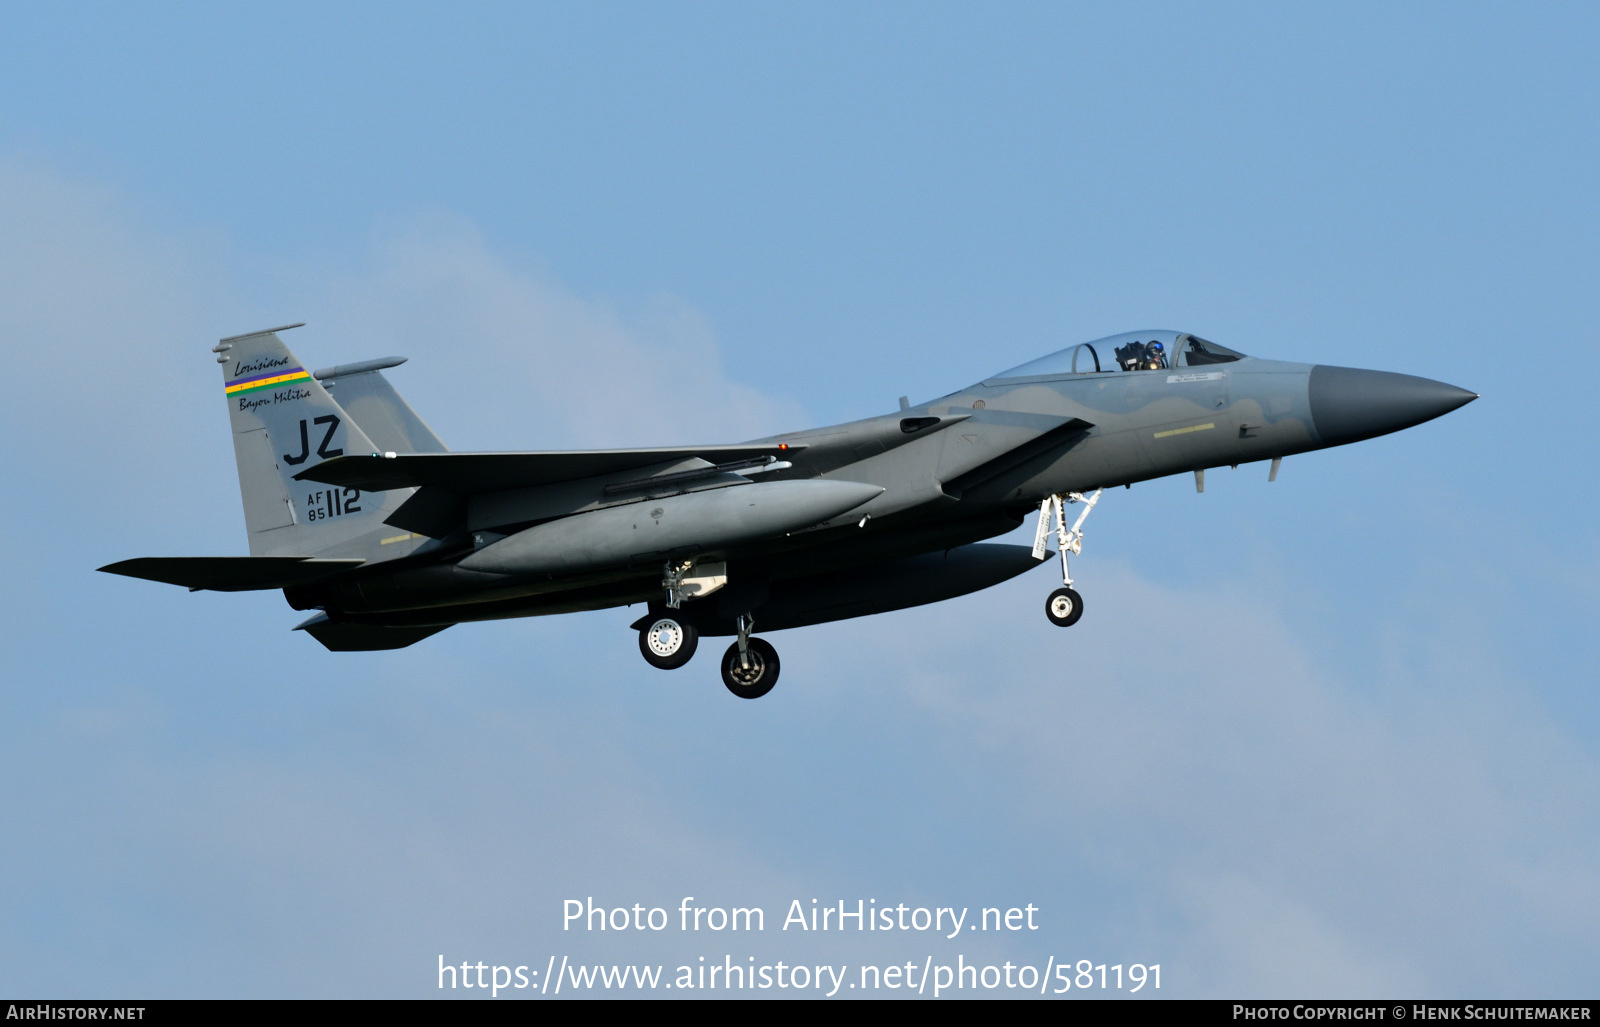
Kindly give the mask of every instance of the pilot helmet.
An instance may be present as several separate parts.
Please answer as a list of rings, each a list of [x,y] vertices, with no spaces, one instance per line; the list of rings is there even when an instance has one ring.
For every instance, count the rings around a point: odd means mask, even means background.
[[[1154,341],[1150,343],[1150,348],[1154,350],[1155,352],[1160,353],[1164,352],[1164,348],[1162,343],[1158,341]]]

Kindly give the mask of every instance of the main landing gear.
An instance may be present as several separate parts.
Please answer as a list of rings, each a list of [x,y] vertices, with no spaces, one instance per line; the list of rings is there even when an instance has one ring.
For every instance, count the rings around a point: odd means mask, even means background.
[[[763,639],[749,637],[754,623],[748,614],[738,617],[738,638],[724,654],[721,665],[722,678],[729,691],[742,698],[753,699],[766,695],[776,683],[780,670],[780,661],[775,648]]]
[[[649,622],[639,629],[639,643],[641,654],[651,666],[665,670],[676,669],[688,663],[695,653],[698,643],[698,632],[693,624],[668,612],[658,616],[645,618]]]
[[[720,664],[723,682],[732,694],[748,699],[759,698],[771,691],[779,676],[780,660],[776,649],[764,639],[752,637],[753,619],[748,613],[737,618],[738,638],[726,651]],[[659,669],[668,670],[679,668],[688,663],[697,649],[699,634],[694,624],[669,608],[650,614],[631,625],[639,631],[639,649],[647,663]]]
[[[1083,536],[1082,528],[1089,514],[1100,498],[1102,490],[1098,489],[1087,497],[1080,493],[1050,495],[1041,504],[1033,552],[1035,559],[1044,560],[1048,539],[1053,524],[1062,566],[1063,587],[1052,592],[1046,600],[1046,615],[1052,623],[1063,628],[1076,624],[1083,614],[1083,598],[1073,587],[1068,564],[1068,553],[1080,554]],[[1066,527],[1065,504],[1084,503],[1084,508],[1070,528]]]
[[[662,584],[665,590],[665,603],[631,625],[639,632],[639,649],[646,662],[660,670],[678,669],[688,663],[697,649],[699,633],[693,621],[679,613],[683,601],[721,589],[727,581],[725,564],[685,562],[667,565]],[[721,660],[721,672],[724,684],[731,693],[745,699],[759,698],[770,692],[779,677],[780,660],[774,647],[763,639],[751,637],[753,618],[747,613],[737,617],[737,639],[728,649]]]

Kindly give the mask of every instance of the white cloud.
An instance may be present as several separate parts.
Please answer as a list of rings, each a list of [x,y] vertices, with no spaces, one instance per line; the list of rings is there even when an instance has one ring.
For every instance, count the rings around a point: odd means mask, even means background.
[[[663,293],[629,305],[579,297],[537,272],[516,268],[491,250],[471,226],[454,219],[438,218],[377,243],[371,265],[326,282],[315,304],[328,314],[315,335],[337,339],[340,351],[382,353],[396,349],[417,359],[392,377],[453,449],[512,449],[664,445],[732,441],[804,426],[804,411],[795,403],[727,379],[713,330],[702,314],[680,299]]]
[[[7,456],[52,461],[72,478],[94,477],[100,484],[126,485],[155,468],[182,466],[195,454],[194,435],[205,430],[218,442],[202,450],[228,451],[220,395],[208,409],[194,400],[214,383],[216,371],[204,340],[216,293],[204,244],[176,239],[144,225],[123,199],[107,189],[66,180],[46,169],[0,160],[0,348],[5,354],[12,386],[0,417],[10,436],[28,441]],[[195,424],[198,408],[217,415],[209,423]]]
[[[217,368],[209,349],[218,337],[286,322],[310,322],[285,340],[313,367],[399,352],[415,359],[390,377],[453,449],[529,449],[731,442],[804,425],[799,405],[727,378],[712,328],[694,307],[668,294],[633,302],[579,297],[545,274],[515,267],[458,218],[434,217],[374,241],[369,254],[336,264],[313,255],[272,269],[209,239],[166,232],[142,219],[127,199],[95,184],[66,180],[49,168],[0,160],[0,348],[6,355],[14,389],[0,416],[9,435],[27,440],[4,457],[18,475],[44,468],[81,504],[117,494],[129,523],[174,526],[173,508],[191,515],[184,528],[206,524],[213,552],[227,539],[242,549],[242,524]]]

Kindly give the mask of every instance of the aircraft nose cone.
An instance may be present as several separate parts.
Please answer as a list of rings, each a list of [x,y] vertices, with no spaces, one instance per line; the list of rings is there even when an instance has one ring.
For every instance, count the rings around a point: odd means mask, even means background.
[[[1325,445],[1342,445],[1404,429],[1443,415],[1479,397],[1474,393],[1439,381],[1396,373],[1321,365],[1315,365],[1309,375],[1309,406],[1315,428]]]

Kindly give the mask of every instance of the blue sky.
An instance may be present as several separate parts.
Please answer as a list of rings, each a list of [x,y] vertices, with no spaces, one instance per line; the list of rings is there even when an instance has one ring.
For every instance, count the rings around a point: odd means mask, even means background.
[[[562,898],[674,907],[684,894],[778,910],[792,898],[1041,907],[1044,930],[971,943],[966,958],[1162,963],[1164,995],[1593,995],[1600,919],[1600,702],[1591,357],[1597,264],[1597,14],[1591,6],[953,5],[273,6],[54,4],[0,9],[0,340],[15,386],[0,412],[9,585],[0,600],[0,993],[63,996],[432,995],[435,958],[531,964],[551,954],[677,964],[731,949],[678,936],[576,938],[559,930]],[[208,347],[220,336],[303,319],[289,342],[314,367],[395,352],[412,358],[390,378],[455,449],[536,448],[731,440],[882,412],[1080,340],[1141,327],[1180,327],[1253,354],[1428,375],[1482,393],[1469,408],[1399,435],[1289,460],[1273,485],[1257,464],[1107,495],[1077,567],[1088,613],[1065,633],[1041,616],[1049,570],[937,607],[779,634],[784,680],[759,704],[727,697],[706,655],[668,676],[638,659],[627,611],[456,628],[398,654],[324,654],[277,595],[197,595],[91,572],[127,556],[245,551],[231,452]],[[800,938],[771,930],[730,950],[764,958],[903,961],[931,951],[923,939]]]

